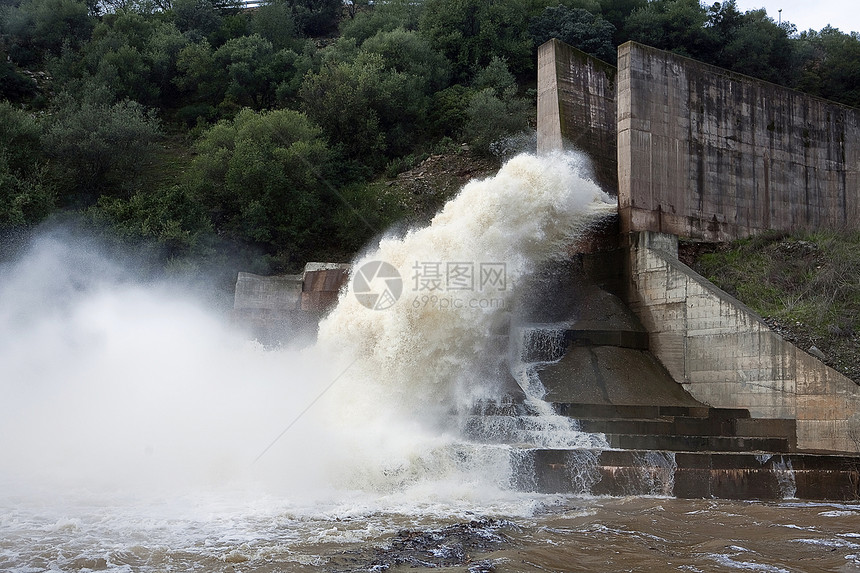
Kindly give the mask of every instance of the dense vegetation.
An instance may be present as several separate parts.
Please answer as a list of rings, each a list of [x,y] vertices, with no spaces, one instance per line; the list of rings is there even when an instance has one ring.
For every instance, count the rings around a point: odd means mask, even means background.
[[[860,105],[860,37],[831,28],[798,33],[788,22],[778,25],[762,10],[740,13],[733,1],[703,5],[697,0],[387,0],[271,0],[251,10],[227,0],[0,0],[0,234],[28,229],[46,220],[72,217],[111,240],[148,254],[156,265],[169,267],[210,264],[225,256],[240,256],[245,269],[267,272],[297,269],[308,259],[345,259],[409,210],[408,203],[379,184],[432,154],[461,152],[465,141],[476,155],[501,154],[511,147],[499,144],[505,137],[528,131],[533,120],[536,46],[554,36],[612,62],[617,43],[632,39],[852,105]]]

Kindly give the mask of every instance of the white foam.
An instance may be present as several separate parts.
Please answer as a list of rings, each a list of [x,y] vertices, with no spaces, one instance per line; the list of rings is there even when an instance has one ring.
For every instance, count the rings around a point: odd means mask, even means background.
[[[577,156],[520,156],[507,163],[496,177],[468,184],[426,227],[383,240],[354,265],[378,259],[396,266],[404,280],[404,293],[392,308],[378,312],[364,307],[349,290],[320,327],[319,343],[313,347],[267,351],[244,340],[181,288],[132,280],[130,272],[100,255],[94,243],[58,235],[38,240],[22,259],[0,267],[0,449],[4,457],[0,475],[3,507],[20,507],[30,526],[68,531],[80,518],[87,527],[102,526],[107,540],[134,521],[134,531],[154,547],[187,527],[189,536],[212,515],[267,519],[279,514],[308,519],[396,512],[402,515],[528,515],[547,498],[511,492],[511,447],[471,444],[445,423],[452,410],[473,404],[474,399],[499,396],[498,378],[488,374],[485,361],[505,358],[492,354],[488,333],[500,332],[521,280],[541,262],[558,255],[587,225],[617,208],[586,176]],[[415,263],[504,264],[504,282],[457,294],[463,300],[497,300],[501,303],[445,309],[414,303],[423,293],[411,290]],[[550,424],[535,433],[541,444],[578,445],[579,434],[567,424]],[[51,511],[33,510],[28,501],[34,499]],[[216,491],[211,502],[192,497]],[[182,524],[177,533],[171,522],[180,515]]]

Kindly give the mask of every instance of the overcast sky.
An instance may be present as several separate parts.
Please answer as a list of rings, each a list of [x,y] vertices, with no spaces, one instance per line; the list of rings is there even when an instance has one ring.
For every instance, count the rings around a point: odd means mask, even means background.
[[[781,17],[783,21],[788,21],[795,25],[798,31],[804,31],[811,28],[818,31],[829,24],[847,33],[853,31],[860,31],[860,3],[855,0],[737,0],[738,9],[743,12],[754,9],[765,8],[769,16],[778,22],[779,18],[778,10],[782,9]],[[706,4],[711,5],[714,0],[706,0]]]

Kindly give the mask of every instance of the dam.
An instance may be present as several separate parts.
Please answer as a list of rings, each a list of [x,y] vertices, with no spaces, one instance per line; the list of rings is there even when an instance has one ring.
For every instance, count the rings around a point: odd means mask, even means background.
[[[650,352],[686,395],[711,409],[707,417],[723,419],[705,435],[742,438],[722,441],[702,438],[666,449],[709,452],[709,459],[693,461],[683,475],[712,471],[711,486],[732,482],[727,475],[769,475],[778,482],[774,460],[797,479],[808,470],[810,483],[823,484],[843,470],[841,487],[834,480],[815,493],[795,493],[801,497],[855,496],[860,410],[858,385],[770,330],[758,315],[678,261],[678,240],[724,242],[770,230],[857,229],[860,198],[860,132],[856,110],[629,41],[618,48],[618,69],[553,39],[539,48],[538,145],[541,153],[565,148],[583,151],[592,161],[594,178],[617,195],[619,208],[615,225],[591,236],[579,248],[581,264],[591,283],[613,294],[640,322]],[[658,415],[644,416],[632,404],[654,391],[646,383],[611,408],[611,417],[659,419],[671,402],[662,397],[648,404]],[[544,372],[558,383],[577,379],[583,370],[570,353]],[[704,487],[699,495],[760,497],[762,492],[730,486],[722,493]],[[615,444],[670,444],[672,439],[642,439],[642,435],[616,439]],[[684,495],[696,489],[676,483],[675,495]],[[665,431],[669,436],[697,433],[674,428]],[[806,452],[806,456],[771,456],[783,452]],[[586,415],[596,409],[577,405],[574,410]],[[567,361],[570,369],[561,377],[558,372]],[[743,452],[757,452],[759,463]],[[612,427],[600,422],[592,427]]]
[[[678,240],[723,242],[769,230],[844,228],[858,224],[860,134],[856,110],[631,42],[619,47],[618,69],[553,39],[538,49],[538,149],[543,154],[572,149],[588,155],[592,179],[618,200],[618,212],[578,238],[572,261],[543,267],[510,321],[504,345],[518,344],[511,355],[528,379],[519,386],[534,386],[555,414],[568,418],[579,430],[601,436],[605,443],[572,449],[535,447],[517,453],[517,465],[529,468],[516,478],[518,489],[595,494],[644,494],[745,499],[856,499],[860,485],[860,393],[855,383],[770,330],[760,317],[678,260]],[[347,286],[347,266],[311,263],[304,274],[277,280],[240,274],[234,313],[270,333],[273,325],[302,323],[300,317],[324,313]],[[537,415],[511,380],[502,404],[479,406],[463,425],[466,435],[480,442],[516,442],[524,425]]]
[[[648,329],[652,350],[673,377],[695,397],[713,406],[749,408],[753,417],[796,419],[799,449],[855,453],[860,396],[856,384],[775,335],[749,309],[677,261],[677,240],[727,241],[767,230],[787,231],[858,227],[860,136],[857,110],[631,42],[620,46],[618,71],[554,39],[540,48],[539,144],[544,151],[567,144],[581,147],[607,178],[615,168],[619,207],[618,240],[624,267],[618,292]]]

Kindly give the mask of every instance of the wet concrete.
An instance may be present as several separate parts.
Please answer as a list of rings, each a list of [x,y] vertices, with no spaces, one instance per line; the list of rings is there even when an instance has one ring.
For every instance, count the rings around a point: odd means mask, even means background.
[[[713,408],[692,398],[648,350],[648,335],[633,313],[615,296],[600,288],[579,265],[571,264],[565,269],[551,269],[538,281],[551,300],[544,304],[526,305],[518,328],[531,331],[522,339],[535,347],[522,353],[544,363],[537,368],[539,378],[556,413],[575,419],[581,431],[604,435],[608,449],[527,449],[513,453],[523,471],[515,486],[526,491],[599,495],[664,495],[682,498],[851,500],[860,499],[860,456],[837,456],[797,451],[796,420],[755,418],[744,408]],[[500,408],[493,416],[524,416],[522,410]]]
[[[684,391],[682,387],[669,377],[662,365],[647,351],[603,345],[576,345],[569,347],[562,361],[546,366],[539,371],[539,376],[547,390],[546,400],[557,402],[574,402],[588,404],[648,405],[670,405],[689,406],[702,405]]]
[[[860,464],[855,457],[806,454],[784,454],[717,452],[675,452],[663,450],[607,450],[590,452],[592,463],[582,463],[587,457],[583,451],[542,449],[529,451],[535,473],[529,482],[535,491],[546,493],[586,493],[594,495],[666,495],[682,498],[705,498],[769,500],[790,499],[849,501],[860,499]],[[584,483],[588,485],[588,491],[579,491]]]

